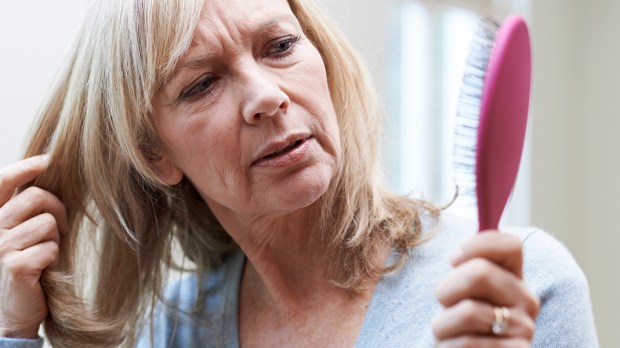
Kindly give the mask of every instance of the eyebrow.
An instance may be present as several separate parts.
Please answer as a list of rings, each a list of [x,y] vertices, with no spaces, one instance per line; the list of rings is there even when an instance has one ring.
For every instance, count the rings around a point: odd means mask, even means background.
[[[177,68],[174,69],[171,75],[171,79],[172,78],[182,71],[186,69],[191,69],[200,67],[205,65],[209,62],[213,60],[216,55],[211,53],[206,54],[201,54],[199,58],[192,59],[190,58]],[[289,15],[280,16],[265,22],[261,23],[254,31],[253,35],[259,34],[271,31],[280,26],[281,23],[284,22],[291,24],[296,23],[291,19],[295,17]]]

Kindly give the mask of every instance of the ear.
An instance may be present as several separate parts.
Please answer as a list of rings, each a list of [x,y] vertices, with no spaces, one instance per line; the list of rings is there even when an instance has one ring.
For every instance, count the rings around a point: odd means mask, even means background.
[[[166,185],[173,186],[177,184],[181,181],[183,177],[183,173],[177,165],[173,162],[166,156],[161,154],[154,156],[148,156],[147,158],[149,162],[151,167],[161,181],[165,183]]]

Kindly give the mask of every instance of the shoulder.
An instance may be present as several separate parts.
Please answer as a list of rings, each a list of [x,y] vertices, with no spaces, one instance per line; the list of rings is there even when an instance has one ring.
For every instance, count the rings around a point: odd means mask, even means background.
[[[405,263],[394,271],[384,275],[376,286],[356,347],[396,346],[394,347],[406,346],[423,347],[432,345],[434,341],[430,323],[441,307],[436,299],[435,292],[437,285],[451,270],[450,257],[462,243],[475,234],[475,227],[468,221],[455,219],[442,213],[439,219],[427,218],[422,220],[423,230],[422,243],[409,249]],[[387,263],[393,263],[398,255],[394,252]]]
[[[203,276],[193,273],[181,277],[174,281],[165,289],[162,300],[157,305],[151,317],[147,318],[138,339],[138,347],[152,347],[226,346],[226,342],[236,335],[236,314],[238,289],[240,278],[245,260],[245,256],[239,251],[231,257],[219,267],[207,275]]]
[[[524,277],[529,287],[540,299],[543,306],[549,301],[555,302],[564,301],[564,305],[580,308],[586,311],[590,311],[590,305],[588,285],[585,275],[569,250],[557,239],[549,233],[535,227],[527,227],[521,228],[509,227],[503,228],[500,232],[516,236],[522,241],[523,255]],[[447,214],[441,218],[437,234],[425,247],[435,251],[440,251],[446,261],[456,249],[476,234],[476,223]]]
[[[558,240],[550,234],[538,228],[524,228],[514,229],[507,229],[507,233],[519,236],[523,242],[524,264],[524,275],[530,287],[540,296],[544,296],[546,291],[550,289],[561,289],[567,287],[568,284],[571,289],[578,285],[580,290],[587,290],[587,283],[585,275],[568,249]]]
[[[524,271],[525,277],[531,289],[539,295],[552,288],[562,288],[568,285],[587,289],[587,282],[583,272],[568,249],[558,240],[547,232],[535,227],[509,227],[500,229],[502,233],[513,235],[519,238],[522,242],[524,261]],[[428,242],[412,249],[411,253],[415,261],[416,255],[422,255],[428,258],[432,255],[433,261],[443,260],[446,264],[454,252],[477,232],[477,226],[474,221],[461,218],[448,214],[444,214],[434,227],[428,228],[428,232],[431,236]],[[416,267],[415,262],[410,264],[410,267]]]
[[[598,347],[588,284],[585,275],[569,250],[551,234],[536,227],[514,228],[502,228],[502,232],[516,236],[522,240],[524,277],[529,289],[540,299],[541,307],[536,322],[537,329],[533,344],[534,347]],[[446,214],[441,219],[436,237],[430,241],[428,246],[431,250],[440,251],[444,248],[450,250],[443,253],[443,257],[447,257],[460,245],[476,233],[476,223]]]
[[[244,264],[245,258],[242,252],[237,252],[230,257],[218,267],[207,274],[198,274],[194,272],[183,273],[168,285],[164,292],[164,302],[170,307],[176,310],[192,310],[198,305],[209,308],[211,312],[221,304],[227,300],[226,295],[232,287],[236,287]]]
[[[438,220],[424,222],[425,242],[410,249],[408,261],[400,268],[384,276],[377,286],[368,314],[364,330],[359,342],[361,346],[371,346],[387,342],[397,346],[407,342],[419,347],[434,343],[430,322],[441,307],[435,296],[436,285],[453,270],[449,260],[459,247],[476,234],[477,226],[476,222],[444,213]],[[525,228],[506,228],[501,232],[518,236],[523,242],[525,280],[533,293],[541,300],[541,309],[537,321],[537,332],[533,347],[561,346],[580,347],[597,347],[587,282],[583,273],[567,248],[551,235],[537,228]],[[403,332],[416,332],[415,338]]]
[[[536,321],[537,330],[534,339],[534,347],[556,346],[561,347],[598,347],[598,341],[595,328],[588,284],[585,275],[568,249],[559,241],[551,235],[539,229],[531,228],[529,229],[516,229],[509,232],[522,238],[523,242],[524,264],[524,277],[529,287],[539,298],[541,305],[540,311]]]

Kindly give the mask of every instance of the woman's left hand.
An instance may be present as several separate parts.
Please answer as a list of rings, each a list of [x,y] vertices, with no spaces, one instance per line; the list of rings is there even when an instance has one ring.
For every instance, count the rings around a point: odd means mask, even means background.
[[[439,301],[445,308],[433,319],[432,328],[437,340],[437,348],[454,347],[529,347],[535,331],[535,319],[540,306],[539,301],[533,293],[529,291],[523,279],[522,265],[523,261],[522,242],[518,237],[494,232],[478,234],[462,246],[460,253],[451,261],[455,269],[438,285],[437,296]]]

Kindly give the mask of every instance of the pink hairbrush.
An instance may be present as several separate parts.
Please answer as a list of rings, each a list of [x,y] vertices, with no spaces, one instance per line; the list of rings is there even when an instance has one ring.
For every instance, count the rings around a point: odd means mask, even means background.
[[[475,188],[478,211],[479,231],[497,229],[502,214],[515,182],[523,149],[529,105],[531,78],[531,49],[528,29],[523,19],[518,16],[510,16],[499,28],[492,21],[485,19],[480,37],[486,43],[476,45],[469,60],[464,80],[465,87],[461,96],[458,119],[465,117],[465,121],[460,121],[461,130],[457,132],[457,137],[471,136],[476,132],[475,150],[463,151],[464,146],[455,139],[455,164],[457,168],[471,171],[472,165],[466,163],[475,151]],[[468,128],[464,132],[462,127]]]

